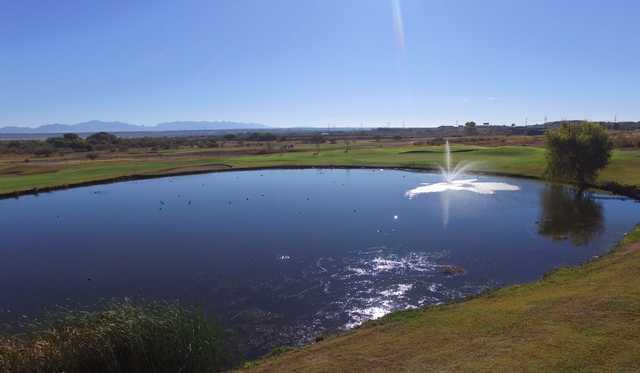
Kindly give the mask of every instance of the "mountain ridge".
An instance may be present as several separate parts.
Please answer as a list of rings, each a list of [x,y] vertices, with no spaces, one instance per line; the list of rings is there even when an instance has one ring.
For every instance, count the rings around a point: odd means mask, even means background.
[[[266,129],[271,127],[263,124],[226,121],[180,121],[164,122],[149,126],[140,125],[116,121],[110,121],[92,120],[73,124],[66,124],[56,123],[46,124],[34,127],[6,126],[0,128],[0,133],[7,134],[26,134],[59,133],[74,132],[78,133],[97,132],[146,132],[169,131],[210,130],[230,130],[253,129]]]

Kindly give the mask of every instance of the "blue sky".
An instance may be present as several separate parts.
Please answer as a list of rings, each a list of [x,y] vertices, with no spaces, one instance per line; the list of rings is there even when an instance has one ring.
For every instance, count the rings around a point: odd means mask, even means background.
[[[619,120],[640,120],[640,1],[630,0],[535,0],[204,0],[52,1],[0,1],[0,125],[34,125],[46,123],[72,123],[94,119],[115,120],[144,124],[178,120],[234,120],[286,126],[303,125],[402,125],[440,125],[471,120],[496,123],[530,123],[567,118],[612,120],[616,113]]]

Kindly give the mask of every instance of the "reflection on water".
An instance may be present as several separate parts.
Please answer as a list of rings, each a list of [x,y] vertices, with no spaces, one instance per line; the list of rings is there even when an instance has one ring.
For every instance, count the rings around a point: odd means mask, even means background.
[[[574,245],[579,246],[585,245],[602,234],[605,228],[602,205],[589,192],[580,192],[575,189],[559,185],[551,185],[541,191],[540,196],[540,207],[539,234],[550,237],[554,240],[570,240]]]
[[[387,247],[375,247],[358,251],[340,261],[333,261],[327,266],[325,274],[331,285],[325,288],[328,294],[332,289],[346,289],[344,293],[339,292],[339,297],[333,301],[339,312],[331,318],[344,321],[342,328],[347,329],[357,326],[368,320],[379,318],[395,310],[414,308],[429,304],[438,304],[464,295],[478,292],[486,287],[482,286],[463,291],[444,288],[440,282],[447,277],[446,270],[449,266],[440,263],[448,257],[448,253],[444,251],[424,252],[399,250]]]

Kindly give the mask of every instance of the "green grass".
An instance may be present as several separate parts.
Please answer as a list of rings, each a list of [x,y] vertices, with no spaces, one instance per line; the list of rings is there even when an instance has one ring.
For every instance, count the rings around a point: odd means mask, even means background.
[[[354,150],[346,154],[343,150],[322,150],[317,156],[313,151],[253,156],[165,161],[114,160],[104,161],[88,161],[63,164],[61,169],[57,171],[37,174],[0,176],[0,194],[3,194],[31,189],[70,185],[80,183],[112,179],[125,176],[138,175],[153,175],[162,174],[183,168],[223,163],[238,168],[293,166],[372,166],[389,167],[394,166],[435,168],[442,158],[441,148],[434,148],[434,153],[404,153],[416,148],[381,148]],[[454,154],[454,159],[485,160],[478,168],[486,171],[517,172],[533,176],[540,172],[542,153],[539,149],[528,149],[508,148],[490,149],[474,148],[469,152]],[[458,159],[458,154],[463,155]]]
[[[5,194],[33,189],[72,185],[87,182],[104,181],[127,176],[161,175],[215,164],[226,164],[236,169],[266,167],[325,166],[409,167],[431,169],[437,169],[443,158],[442,147],[397,147],[387,148],[356,149],[346,154],[342,149],[325,149],[316,154],[312,151],[277,154],[171,160],[146,160],[116,160],[72,162],[64,164],[59,171],[35,174],[0,176],[0,194]],[[461,160],[477,162],[473,169],[477,171],[534,177],[540,177],[544,169],[544,150],[540,148],[519,146],[496,147],[456,146],[452,155],[454,163]],[[611,163],[601,174],[600,181],[612,181],[624,184],[640,185],[640,155],[640,151],[615,151]]]
[[[230,366],[231,360],[223,342],[222,333],[197,312],[170,304],[158,304],[136,305],[129,303],[116,303],[99,312],[64,312],[28,326],[27,333],[10,336],[0,336],[0,372],[13,373],[41,372],[94,373],[154,372],[215,372]]]
[[[623,184],[640,186],[640,151],[636,150],[629,150],[625,151],[614,151],[610,164],[607,167],[601,174],[599,180],[602,181],[611,181]]]
[[[126,176],[145,175],[160,175],[185,169],[216,164],[226,164],[237,169],[263,167],[328,166],[409,167],[435,169],[442,163],[442,147],[397,147],[385,148],[356,149],[346,154],[342,149],[323,149],[317,154],[311,151],[278,154],[172,160],[168,161],[150,160],[116,160],[72,162],[65,164],[57,171],[37,174],[0,176],[0,194],[39,188],[62,186],[69,186],[79,183],[108,180]],[[519,146],[493,147],[455,146],[452,155],[454,163],[461,160],[477,162],[473,169],[477,171],[536,177],[540,177],[544,169],[544,150],[540,148]],[[615,151],[610,165],[602,172],[601,180],[632,184],[640,184],[640,172],[628,172],[640,169],[640,151]]]
[[[230,164],[240,166],[263,167],[283,165],[320,166],[326,165],[345,166],[415,167],[421,168],[436,169],[443,161],[442,147],[419,148],[412,147],[386,148],[356,150],[346,153],[342,150],[322,151],[317,155],[309,152],[303,153],[291,153],[252,157],[240,157],[228,160]],[[477,147],[454,147],[452,157],[454,162],[461,160],[479,162],[474,169],[480,171],[495,171],[532,176],[540,175],[543,168],[544,152],[538,148],[512,147],[487,148]],[[432,150],[428,152],[416,153],[415,150]],[[464,149],[469,151],[456,152],[455,149]]]
[[[624,248],[629,246],[634,243],[639,242],[640,242],[640,227],[635,227],[637,228],[625,235],[624,239],[618,244],[619,248]]]
[[[160,162],[154,161],[145,162],[138,161],[97,161],[91,162],[71,163],[64,165],[62,169],[57,171],[37,174],[14,176],[0,176],[0,193],[8,193],[16,191],[27,190],[35,188],[43,188],[68,185],[71,186],[75,184],[94,181],[107,180],[130,175],[141,175],[159,173],[178,167],[186,167],[208,162],[188,161]]]

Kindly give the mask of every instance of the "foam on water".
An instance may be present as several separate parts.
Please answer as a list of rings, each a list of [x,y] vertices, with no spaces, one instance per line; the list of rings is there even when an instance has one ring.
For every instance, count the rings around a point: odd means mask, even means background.
[[[420,186],[406,192],[407,197],[412,198],[420,194],[437,193],[448,191],[468,191],[480,194],[493,194],[497,191],[517,191],[521,189],[518,186],[501,182],[480,182],[476,179],[464,179],[462,180],[454,180],[430,184],[425,183]]]

